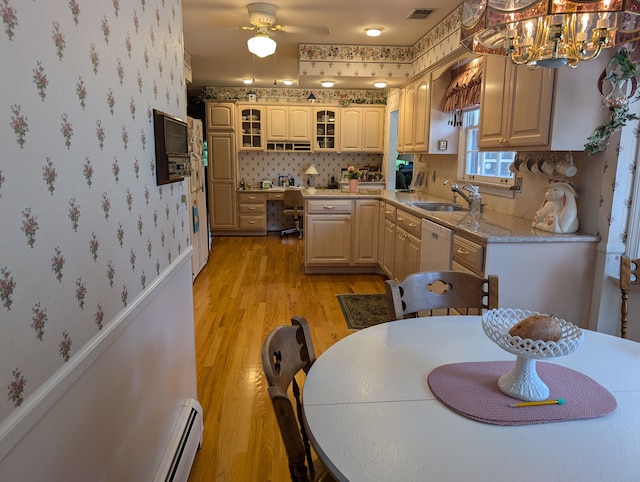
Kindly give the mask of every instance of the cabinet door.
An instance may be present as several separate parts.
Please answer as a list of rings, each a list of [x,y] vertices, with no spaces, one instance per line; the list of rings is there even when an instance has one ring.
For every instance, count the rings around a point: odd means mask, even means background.
[[[341,140],[340,138],[341,151],[360,151],[360,135],[362,127],[362,111],[358,108],[344,108],[341,114],[341,124],[340,128]]]
[[[389,278],[394,279],[394,257],[395,249],[394,245],[396,232],[396,227],[395,223],[389,220],[385,219],[384,228],[383,260],[382,269]]]
[[[356,209],[355,220],[354,253],[354,264],[376,264],[377,260],[378,240],[377,233],[379,209],[379,202],[376,200],[358,200],[355,204]]]
[[[386,205],[383,201],[379,201],[378,225],[377,229],[378,237],[378,255],[377,257],[378,265],[381,269],[383,266],[384,240],[385,215]]]
[[[209,180],[209,203],[211,227],[213,230],[220,229],[236,229],[236,186],[234,182]]]
[[[239,105],[240,126],[238,138],[239,140],[239,150],[263,150],[263,107]]]
[[[419,271],[420,264],[421,246],[421,240],[414,236],[408,233],[405,244],[404,261],[406,276],[410,274],[415,273]]]
[[[349,265],[351,262],[351,214],[332,214],[330,215],[310,215],[306,216],[305,235],[305,261],[307,265]]]
[[[429,135],[430,99],[431,95],[430,90],[430,80],[428,78],[418,82],[415,93],[414,118],[413,150],[416,152],[427,152],[429,144]]]
[[[503,58],[488,55],[483,57],[483,70],[479,132],[478,147],[483,148],[504,147],[507,135],[506,131],[508,110],[509,89],[504,88],[510,84],[511,72]]]
[[[315,128],[315,141],[312,148],[317,151],[337,151],[339,146],[338,139],[338,128],[339,124],[338,115],[339,110],[330,108],[316,108],[313,115],[314,123],[312,130]]]
[[[307,142],[311,140],[311,107],[288,107],[288,140],[296,142],[304,141]]]
[[[287,107],[271,106],[267,106],[267,136],[268,140],[277,141],[288,141],[287,118]]]
[[[414,117],[415,95],[415,84],[412,83],[404,88],[399,122],[399,143],[402,147],[402,152],[413,152],[414,148]]]
[[[394,242],[394,253],[393,278],[397,281],[401,281],[408,274],[405,265],[405,249],[408,233],[401,228],[396,226]]]
[[[482,149],[491,148],[503,149],[542,146],[549,145],[553,97],[553,89],[554,73],[552,69],[541,69],[531,70],[511,65],[506,58],[485,55],[484,64],[480,119],[480,134],[478,145]]]
[[[549,144],[553,94],[553,69],[540,68],[533,70],[513,66],[514,72],[512,84],[513,92],[511,103],[510,120],[508,135],[508,145],[514,147],[529,146],[543,146]]]
[[[208,154],[209,158],[208,160],[209,178],[218,181],[230,181],[235,183],[236,177],[236,161],[235,134],[232,132],[215,132],[207,134]]]
[[[234,128],[235,124],[235,104],[228,103],[206,102],[206,126],[207,130],[229,130]]]
[[[214,132],[207,133],[209,164],[208,169],[209,178],[208,193],[211,225],[212,229],[236,229],[236,190],[237,164],[235,144],[235,134],[231,132]]]
[[[373,107],[375,108],[363,108],[362,115],[362,121],[363,125],[362,130],[362,151],[374,153],[382,153],[384,140],[383,132],[384,126],[384,108]]]

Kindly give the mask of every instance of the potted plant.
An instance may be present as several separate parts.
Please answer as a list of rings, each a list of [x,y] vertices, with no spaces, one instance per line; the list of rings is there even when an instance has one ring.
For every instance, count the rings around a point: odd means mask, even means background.
[[[360,177],[360,172],[354,165],[350,165],[347,170],[346,176],[349,181],[349,189],[352,194],[356,192]]]

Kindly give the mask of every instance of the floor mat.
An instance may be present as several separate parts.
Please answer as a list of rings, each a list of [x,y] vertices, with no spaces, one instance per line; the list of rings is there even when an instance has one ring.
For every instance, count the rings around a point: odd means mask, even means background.
[[[359,330],[371,326],[389,321],[390,317],[388,313],[388,308],[386,294],[338,294],[337,298],[345,318],[348,328],[354,330]]]

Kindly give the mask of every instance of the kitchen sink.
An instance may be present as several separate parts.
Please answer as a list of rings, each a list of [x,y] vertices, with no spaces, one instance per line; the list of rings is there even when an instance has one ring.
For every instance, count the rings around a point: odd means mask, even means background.
[[[427,202],[416,202],[418,201],[408,203],[410,206],[428,211],[458,211],[466,209],[462,206],[457,204],[451,203]]]

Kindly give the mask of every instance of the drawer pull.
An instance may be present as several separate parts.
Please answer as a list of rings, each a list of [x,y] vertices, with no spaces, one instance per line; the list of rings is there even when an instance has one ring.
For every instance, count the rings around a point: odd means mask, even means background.
[[[419,225],[415,223],[409,223],[409,226],[412,227],[416,227]]]
[[[324,205],[323,208],[324,209],[332,210],[336,208],[335,207],[334,205]]]
[[[402,217],[398,216],[397,219],[398,222],[405,221],[406,219]]]
[[[464,255],[466,255],[465,256],[470,254],[469,251],[459,248],[458,248],[456,252],[459,254]]]

